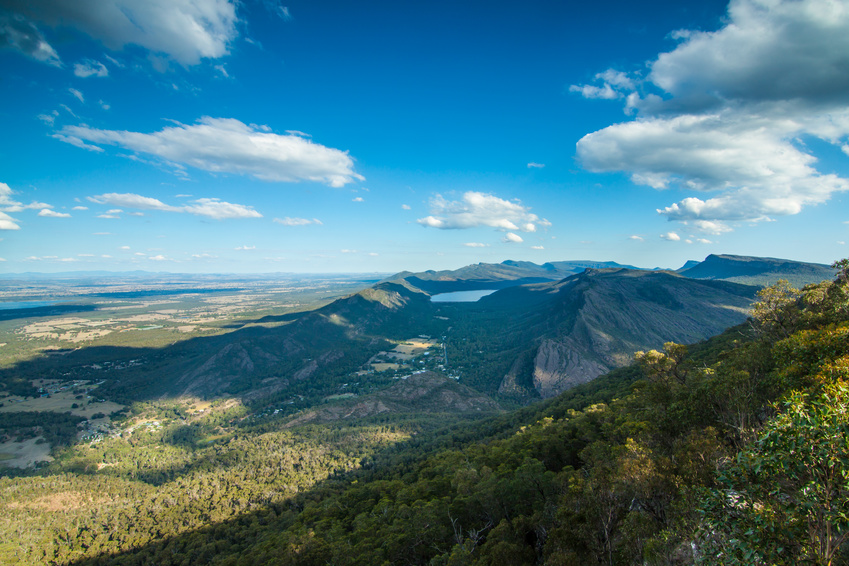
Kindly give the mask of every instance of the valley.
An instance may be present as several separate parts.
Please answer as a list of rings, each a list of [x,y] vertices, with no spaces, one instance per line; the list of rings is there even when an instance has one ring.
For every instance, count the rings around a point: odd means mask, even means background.
[[[700,364],[716,364],[721,351],[753,336],[751,306],[761,288],[713,277],[694,279],[674,272],[568,262],[542,265],[480,264],[452,272],[403,273],[381,278],[342,277],[282,280],[104,282],[82,285],[16,283],[4,286],[4,297],[16,303],[2,319],[3,364],[0,397],[0,494],[6,516],[0,527],[0,551],[4,563],[40,564],[160,563],[165,552],[191,560],[268,562],[263,549],[270,545],[282,563],[326,562],[365,564],[416,544],[407,538],[396,550],[362,549],[347,563],[325,538],[346,512],[326,514],[329,504],[347,510],[358,498],[375,499],[409,536],[446,537],[410,523],[418,513],[436,525],[462,516],[465,526],[453,536],[460,546],[503,521],[502,513],[534,514],[517,502],[491,502],[513,489],[531,502],[554,501],[555,479],[595,458],[584,451],[587,432],[575,432],[601,414],[644,390],[649,369],[644,353],[689,343],[687,373]],[[447,482],[476,500],[443,508],[420,494],[404,493],[415,485],[435,494],[449,488],[429,482]],[[390,540],[371,510],[344,529],[369,542],[368,527]],[[546,422],[570,438],[566,445],[552,445]],[[475,481],[462,479],[456,458],[468,458]],[[475,300],[433,301],[442,293],[470,293]],[[540,488],[535,494],[510,484],[522,476]],[[730,255],[708,265],[730,270],[739,260]],[[394,507],[405,501],[426,506],[413,513]],[[723,420],[718,425],[731,440],[734,429]],[[768,280],[786,274],[773,269],[760,275]],[[422,550],[420,564],[434,559],[433,551]],[[714,412],[730,401],[713,399]],[[330,546],[311,547],[313,536]],[[391,500],[367,494],[383,490]]]

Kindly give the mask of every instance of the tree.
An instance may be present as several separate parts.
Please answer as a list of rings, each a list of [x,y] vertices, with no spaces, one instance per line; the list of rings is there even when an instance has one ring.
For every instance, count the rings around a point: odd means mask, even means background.
[[[790,395],[781,414],[767,424],[757,440],[749,449],[739,453],[736,462],[720,475],[721,489],[713,490],[705,499],[703,509],[706,519],[703,531],[709,563],[736,564],[789,564],[808,563],[820,566],[831,566],[849,535],[849,388],[844,382],[827,386],[815,396],[799,392]]]

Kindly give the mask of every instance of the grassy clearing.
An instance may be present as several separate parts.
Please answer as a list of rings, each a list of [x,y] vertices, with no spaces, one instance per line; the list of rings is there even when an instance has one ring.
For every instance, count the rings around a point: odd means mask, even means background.
[[[25,468],[38,462],[43,461],[51,461],[54,459],[49,455],[50,449],[50,445],[43,441],[43,436],[20,442],[15,442],[11,441],[0,444],[0,465],[17,468]],[[38,440],[42,440],[41,444]]]

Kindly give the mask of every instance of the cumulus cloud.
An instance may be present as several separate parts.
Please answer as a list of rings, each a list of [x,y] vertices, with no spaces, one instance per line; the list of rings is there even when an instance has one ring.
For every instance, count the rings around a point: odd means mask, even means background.
[[[431,215],[416,221],[423,226],[441,229],[463,229],[487,226],[503,231],[514,231],[535,232],[538,226],[545,228],[551,225],[547,220],[540,218],[519,202],[504,200],[493,195],[474,191],[467,191],[459,201],[449,201],[437,194],[430,202]]]
[[[520,243],[524,241],[522,237],[512,232],[508,232],[502,240],[503,242],[508,243]]]
[[[74,65],[74,74],[78,77],[85,78],[94,76],[97,77],[104,77],[108,76],[108,69],[100,62],[87,59]]]
[[[364,199],[361,197],[356,197],[352,199],[352,202],[364,202]]]
[[[260,218],[263,216],[252,207],[248,206],[230,203],[214,198],[204,198],[195,200],[193,204],[182,207],[185,212],[196,215],[204,216],[218,220],[244,218]]]
[[[593,99],[604,99],[611,100],[625,97],[627,92],[633,90],[635,86],[633,80],[626,74],[612,69],[606,71],[595,75],[594,79],[600,85],[574,85],[570,86],[570,92],[576,92],[581,94],[584,98]]]
[[[91,202],[145,210],[155,210],[167,212],[187,213],[212,218],[218,220],[240,218],[262,218],[261,214],[252,207],[244,205],[229,203],[216,198],[202,198],[191,201],[189,205],[173,206],[154,198],[131,193],[108,193],[105,194],[87,197]],[[122,213],[122,209],[113,209],[98,217],[105,218],[118,218],[114,214]]]
[[[67,213],[61,213],[47,208],[43,208],[37,215],[41,217],[64,218],[68,218],[72,216]]]
[[[10,216],[6,213],[14,213],[23,211],[29,209],[40,209],[39,216],[47,216],[66,217],[70,214],[55,213],[50,209],[54,208],[49,204],[35,201],[25,204],[13,198],[14,191],[6,183],[0,182],[0,230],[19,230],[20,226],[17,219]]]
[[[577,156],[585,168],[594,171],[626,171],[635,183],[659,189],[676,188],[709,196],[689,196],[657,212],[669,218],[715,234],[730,230],[735,222],[767,220],[777,216],[797,214],[807,206],[826,202],[835,192],[849,190],[849,179],[817,170],[817,157],[798,140],[813,136],[842,149],[849,139],[849,73],[849,5],[831,0],[731,0],[725,25],[714,32],[691,31],[677,34],[681,44],[650,62],[648,75],[638,86],[631,77],[607,71],[595,77],[602,85],[626,96],[626,109],[638,112],[637,118],[587,135],[577,143]]]
[[[404,210],[411,210],[411,208],[410,206],[406,204],[402,204],[401,207]]]
[[[487,244],[475,242],[470,242],[462,244],[467,247],[478,248],[487,247]]]
[[[19,14],[13,14],[0,11],[0,48],[9,48],[20,52],[36,60],[58,67],[62,66],[61,60],[55,50],[45,39],[43,35],[33,23]]]
[[[660,235],[661,238],[668,241],[679,241],[682,239],[681,238],[677,233],[673,232],[668,232]]]
[[[273,222],[286,226],[301,226],[314,224],[319,225],[324,224],[319,220],[315,218],[311,219],[301,218],[296,218],[286,217],[284,218],[274,218]]]
[[[17,224],[17,220],[13,218],[4,212],[0,212],[0,230],[19,230],[20,226]]]
[[[194,125],[179,124],[151,133],[95,129],[85,126],[67,126],[54,135],[56,139],[87,149],[103,150],[97,144],[111,145],[154,156],[175,164],[186,165],[214,173],[233,173],[251,176],[260,180],[288,182],[309,181],[321,182],[336,188],[365,178],[355,172],[353,160],[347,152],[323,146],[297,135],[280,135],[270,132],[267,127],[245,124],[235,119],[203,117]]]
[[[45,42],[45,47],[32,47],[41,36],[32,21],[55,27],[61,26],[74,28],[100,41],[110,49],[117,50],[131,44],[165,56],[187,66],[197,64],[204,58],[215,59],[228,54],[230,44],[238,35],[238,21],[235,2],[228,0],[148,0],[141,2],[134,0],[85,0],[70,2],[63,0],[6,0],[6,4],[17,14],[11,19],[19,23],[18,27],[29,26],[30,30],[24,40],[19,39],[16,48],[36,58],[36,53],[49,63],[52,50]],[[52,59],[59,60],[54,51]]]

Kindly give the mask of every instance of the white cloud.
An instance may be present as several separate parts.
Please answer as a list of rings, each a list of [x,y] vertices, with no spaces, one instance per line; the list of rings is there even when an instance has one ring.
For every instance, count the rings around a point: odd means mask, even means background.
[[[230,203],[214,198],[202,198],[194,200],[191,204],[180,206],[172,206],[154,198],[131,193],[107,193],[86,198],[91,201],[100,204],[108,204],[137,209],[194,214],[220,220],[236,218],[260,218],[263,216],[250,206]],[[121,208],[107,211],[107,215],[117,214],[123,211]],[[100,217],[111,218],[112,216],[101,215]]]
[[[84,96],[81,91],[78,90],[73,88],[68,88],[68,92],[82,103],[85,103]]]
[[[469,243],[464,243],[463,246],[475,248],[478,248],[487,247],[487,244],[475,242],[467,242]]]
[[[522,237],[512,232],[508,232],[502,240],[503,242],[508,243],[520,243],[524,241]]]
[[[529,162],[527,165],[528,168],[544,168],[545,166],[545,164],[538,163],[534,162]]]
[[[41,209],[38,216],[47,216],[66,217],[71,215],[67,214],[53,212],[50,204],[34,201],[26,205],[12,198],[14,192],[6,183],[0,182],[0,230],[19,230],[20,226],[17,219],[10,216],[7,213],[21,212],[27,209]]]
[[[352,199],[352,202],[364,202],[364,199],[361,197],[356,197]]]
[[[679,241],[682,239],[681,238],[677,233],[673,232],[668,232],[660,235],[661,238],[670,241]]]
[[[402,204],[401,207],[404,210],[411,210],[411,208],[410,206],[406,204]]]
[[[108,69],[101,63],[97,61],[87,59],[74,65],[74,74],[78,77],[85,78],[93,76],[100,77],[104,77],[108,76]]]
[[[191,214],[200,215],[219,220],[225,219],[248,218],[260,218],[263,216],[250,206],[229,203],[215,198],[204,198],[193,201],[196,204],[188,205],[181,208]]]
[[[287,226],[301,226],[314,224],[319,225],[324,224],[319,220],[315,218],[311,219],[301,218],[296,218],[286,217],[284,218],[274,218],[272,222]]]
[[[12,198],[14,192],[6,183],[0,182],[0,210],[7,212],[20,212],[27,209],[36,209],[53,208],[52,205],[40,202],[34,201],[28,204],[24,204]]]
[[[83,211],[88,210],[88,207],[84,206],[75,206],[71,209],[77,211]]]
[[[698,238],[697,237],[696,242],[704,244],[711,244],[714,243],[710,240],[702,238]]]
[[[64,0],[7,0],[8,4],[19,13],[15,17],[27,23],[37,33],[33,25],[22,18],[21,14],[48,25],[73,27],[104,43],[109,49],[118,50],[129,44],[138,45],[154,53],[161,53],[183,65],[195,65],[205,58],[215,59],[228,54],[230,44],[238,34],[235,2],[227,0],[148,0],[141,2],[134,0],[108,0],[68,2]]]
[[[627,95],[623,93],[634,89],[634,81],[624,73],[610,69],[604,72],[596,74],[594,80],[601,83],[601,86],[587,85],[573,85],[569,87],[570,92],[576,92],[581,94],[584,98],[593,99],[605,99],[609,100],[621,98]]]
[[[37,215],[41,217],[64,218],[68,218],[72,216],[67,213],[63,213],[57,212],[47,208],[43,208]]]
[[[214,68],[225,78],[229,78],[229,75],[224,65],[215,65]]]
[[[577,156],[585,168],[595,171],[627,171],[636,183],[660,189],[673,186],[687,191],[714,193],[708,199],[690,196],[659,211],[668,218],[717,234],[731,229],[734,222],[767,220],[775,216],[797,214],[807,206],[826,202],[835,192],[849,190],[849,179],[817,170],[817,159],[799,140],[811,135],[843,149],[849,137],[849,73],[849,5],[831,0],[731,0],[725,25],[715,32],[690,31],[676,34],[683,42],[650,63],[648,76],[638,88],[629,77],[608,71],[596,77],[617,92],[630,89],[625,108],[640,113],[635,120],[614,125],[587,135],[577,143]]]
[[[461,201],[448,201],[438,194],[430,201],[431,215],[416,221],[423,226],[441,229],[462,229],[486,226],[505,231],[510,230],[530,232],[536,231],[537,226],[548,227],[551,223],[539,217],[517,201],[508,201],[486,193],[469,191],[464,193]]]
[[[34,24],[19,14],[0,13],[0,48],[10,48],[18,51],[34,59],[61,68],[62,63],[58,55],[51,45],[46,40]]]
[[[71,136],[59,133],[57,133],[52,135],[54,138],[64,142],[89,151],[99,152],[103,152],[104,150],[97,146],[85,143],[83,140],[75,136]]]
[[[632,235],[628,237],[630,238],[628,239],[638,241],[643,241],[644,239],[644,238],[638,235]]]
[[[609,84],[604,84],[603,86],[599,87],[591,85],[571,85],[569,89],[572,92],[579,92],[584,98],[593,99],[602,99],[609,100],[623,97],[622,94],[613,89]]]
[[[255,250],[256,248],[256,246],[251,246],[243,245],[245,246],[241,246],[234,248],[235,250],[240,251]]]
[[[170,259],[165,256],[161,254],[157,254],[159,255],[148,257],[148,260],[153,261],[167,261]]]
[[[276,15],[285,21],[291,21],[292,17],[290,13],[289,8],[281,5],[278,0],[262,0],[263,6],[271,13]]]
[[[109,219],[119,219],[120,217],[116,215],[106,213],[108,214],[103,214],[97,215],[98,218]]]
[[[258,126],[245,124],[235,119],[203,117],[194,125],[178,124],[150,134],[136,132],[94,129],[86,126],[67,126],[53,136],[58,139],[87,149],[100,148],[89,144],[107,144],[155,156],[172,163],[181,164],[216,173],[233,173],[247,175],[266,181],[296,182],[305,180],[319,182],[338,187],[365,178],[353,171],[353,160],[347,152],[323,146],[297,135],[280,135],[269,132]]]
[[[531,249],[536,250],[543,250],[545,249],[544,246],[540,245],[534,245],[536,246],[531,246]]]
[[[19,230],[20,226],[17,224],[17,220],[13,218],[4,212],[0,212],[0,230]]]
[[[179,207],[172,207],[154,198],[141,196],[141,195],[130,193],[109,193],[101,195],[87,197],[87,200],[99,204],[108,204],[130,208],[149,210],[180,211]],[[122,210],[110,210],[109,213],[122,212]]]
[[[50,126],[53,126],[56,118],[60,113],[55,109],[52,113],[48,114],[41,114],[37,115],[37,119],[41,120],[41,121]]]

